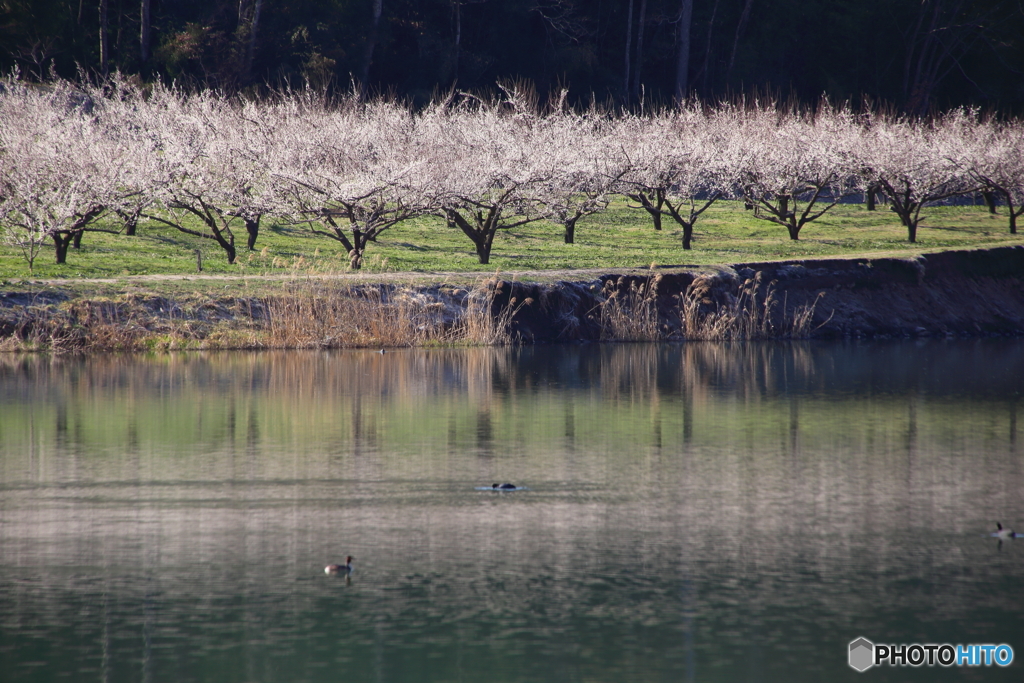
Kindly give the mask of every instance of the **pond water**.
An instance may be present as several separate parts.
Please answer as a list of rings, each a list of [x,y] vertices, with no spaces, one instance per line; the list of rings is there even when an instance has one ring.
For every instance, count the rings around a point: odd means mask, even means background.
[[[0,356],[0,680],[14,681],[608,681],[1021,680],[1024,652],[1024,541],[992,538],[996,521],[1024,529],[1024,342],[986,340],[871,343],[619,345],[445,350],[232,353],[76,358]],[[860,675],[847,664],[847,645],[860,635],[876,643],[1010,644],[1016,661],[1001,667],[877,667]],[[324,575],[324,565],[355,557],[352,576]],[[497,482],[524,487],[508,493],[477,489]]]

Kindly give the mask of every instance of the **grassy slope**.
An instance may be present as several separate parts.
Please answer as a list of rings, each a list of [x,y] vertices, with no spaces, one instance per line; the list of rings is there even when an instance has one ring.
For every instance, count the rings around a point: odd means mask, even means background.
[[[655,232],[646,213],[618,202],[602,214],[586,218],[577,227],[576,244],[564,245],[560,227],[542,221],[498,234],[489,266],[477,263],[470,241],[433,217],[409,221],[386,232],[367,249],[364,273],[508,272],[525,270],[638,268],[656,265],[711,264],[813,257],[911,253],[939,249],[982,247],[1022,243],[1022,236],[1009,234],[1005,215],[990,216],[981,206],[927,208],[916,246],[907,242],[905,229],[890,211],[867,212],[862,205],[842,205],[804,228],[800,241],[789,241],[783,227],[756,219],[737,202],[721,202],[712,207],[697,224],[693,251],[681,250],[680,230],[668,219],[662,232]],[[254,253],[244,250],[244,230],[240,225],[236,236],[240,247],[238,263],[230,267],[217,244],[150,223],[141,225],[136,237],[87,232],[80,251],[70,250],[65,266],[54,265],[52,248],[48,244],[37,259],[33,276],[17,250],[0,245],[0,279],[4,284],[23,279],[119,278],[126,275],[196,274],[195,248],[202,249],[204,273],[247,276],[348,272],[348,260],[339,243],[311,234],[300,226],[265,225]]]

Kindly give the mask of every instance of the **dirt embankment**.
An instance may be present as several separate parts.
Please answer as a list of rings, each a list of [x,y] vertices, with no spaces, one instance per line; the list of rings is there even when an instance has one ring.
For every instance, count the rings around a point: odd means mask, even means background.
[[[610,293],[644,286],[652,276],[656,279],[657,306],[662,325],[670,330],[679,326],[678,313],[680,299],[700,285],[701,308],[707,312],[734,304],[751,282],[758,282],[760,302],[771,290],[774,303],[767,308],[775,326],[782,326],[802,309],[814,308],[807,330],[811,338],[866,337],[1024,336],[1024,246],[980,250],[949,251],[910,258],[865,258],[745,263],[719,268],[715,274],[670,271],[639,275],[606,275],[591,283],[561,282],[551,285],[512,283],[512,294],[518,302],[535,301],[517,311],[514,331],[527,341],[548,342],[570,339],[599,339],[602,334],[592,312]]]
[[[36,292],[0,291],[0,349],[50,348],[91,349],[379,346],[445,342],[491,343],[513,338],[529,344],[626,339],[680,339],[808,336],[813,338],[866,337],[1024,336],[1024,245],[983,250],[950,251],[909,258],[864,258],[748,263],[697,270],[674,267],[553,282],[491,281],[477,286],[323,283],[263,297],[203,295],[201,284],[193,295],[170,297],[135,291],[120,296],[91,299],[53,288]],[[709,335],[711,322],[724,320],[733,327]]]

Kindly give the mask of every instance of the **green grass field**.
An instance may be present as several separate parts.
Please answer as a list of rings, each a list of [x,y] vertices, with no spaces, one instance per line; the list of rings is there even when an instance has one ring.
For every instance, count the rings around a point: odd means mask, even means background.
[[[618,200],[606,212],[583,219],[577,226],[576,244],[564,245],[560,226],[541,221],[497,234],[489,266],[478,263],[469,238],[435,218],[415,219],[390,229],[367,248],[363,272],[367,274],[460,272],[482,273],[550,270],[641,268],[650,266],[699,265],[837,256],[910,254],[945,249],[990,247],[1024,242],[1024,236],[1009,234],[1006,214],[990,215],[983,206],[956,206],[926,208],[916,244],[908,244],[906,230],[886,207],[870,213],[861,205],[842,205],[804,227],[800,241],[790,241],[783,227],[757,219],[738,202],[720,202],[707,211],[696,226],[693,250],[683,251],[678,227],[667,217],[662,231],[656,233],[647,214]],[[66,265],[55,265],[52,244],[44,245],[32,274],[18,249],[0,245],[0,279],[7,283],[28,279],[118,278],[122,276],[196,274],[196,248],[202,251],[204,274],[249,276],[348,272],[348,258],[338,242],[311,234],[305,227],[264,224],[254,252],[245,251],[245,230],[240,224],[235,236],[239,251],[237,263],[229,266],[223,251],[211,240],[202,240],[152,222],[140,224],[137,237],[87,232],[80,250],[69,250]]]

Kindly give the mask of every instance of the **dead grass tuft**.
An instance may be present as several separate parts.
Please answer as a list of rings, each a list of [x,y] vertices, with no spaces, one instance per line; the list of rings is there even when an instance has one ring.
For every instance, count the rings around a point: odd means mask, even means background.
[[[616,281],[608,281],[605,285],[605,299],[599,307],[599,318],[602,341],[658,341],[667,337],[659,325],[658,302],[657,291],[661,276],[653,274],[644,279],[620,278]]]
[[[607,341],[665,341],[669,340],[720,341],[784,339],[805,338],[810,332],[816,303],[808,306],[800,306],[791,311],[777,297],[774,282],[766,282],[759,271],[754,277],[746,280],[735,295],[714,276],[698,276],[678,298],[675,314],[678,318],[677,324],[670,324],[667,314],[659,313],[657,289],[661,276],[653,274],[647,278],[628,282],[621,280],[606,285],[606,297],[600,306],[601,339]]]
[[[404,347],[410,346],[467,344],[500,345],[511,343],[510,323],[516,309],[514,298],[507,307],[496,304],[503,294],[501,281],[489,279],[468,290],[440,290],[428,293],[409,288],[343,285],[326,281],[307,280],[296,286],[290,293],[267,298],[264,302],[267,313],[266,345],[277,348]]]

